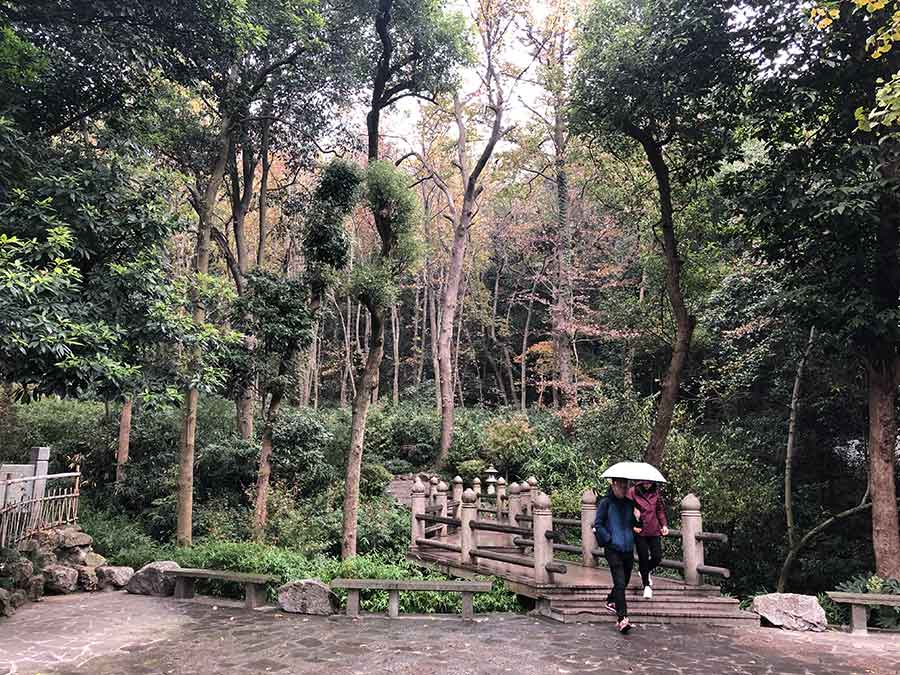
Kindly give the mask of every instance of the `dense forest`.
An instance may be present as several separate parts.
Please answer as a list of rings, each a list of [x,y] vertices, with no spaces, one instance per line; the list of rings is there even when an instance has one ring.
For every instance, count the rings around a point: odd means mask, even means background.
[[[492,464],[510,481],[538,475],[557,513],[578,513],[581,493],[612,460],[645,458],[667,474],[670,517],[687,491],[700,496],[706,525],[730,536],[709,558],[733,569],[728,589],[743,596],[768,588],[820,592],[860,574],[900,579],[900,535],[896,491],[900,308],[900,138],[900,62],[890,46],[900,33],[897,3],[878,0],[723,2],[716,0],[287,0],[0,0],[0,460],[19,460],[35,445],[52,445],[58,466],[82,466],[87,504],[82,518],[107,557],[136,564],[187,546],[228,557],[277,555],[402,567],[410,516],[383,493],[390,477],[425,468],[473,479]]]

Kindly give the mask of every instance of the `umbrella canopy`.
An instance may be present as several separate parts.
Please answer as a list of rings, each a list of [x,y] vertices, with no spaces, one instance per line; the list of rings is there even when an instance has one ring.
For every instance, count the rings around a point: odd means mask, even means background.
[[[602,473],[601,477],[610,479],[615,478],[619,478],[637,481],[647,481],[661,483],[667,482],[659,470],[650,464],[642,462],[626,462],[617,463],[610,467]]]

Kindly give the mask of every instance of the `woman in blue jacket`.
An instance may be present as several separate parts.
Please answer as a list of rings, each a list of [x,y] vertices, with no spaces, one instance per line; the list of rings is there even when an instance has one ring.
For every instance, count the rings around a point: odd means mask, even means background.
[[[613,479],[608,493],[598,505],[594,525],[594,532],[598,542],[603,548],[613,581],[613,591],[607,596],[606,606],[609,611],[617,615],[617,627],[620,632],[627,633],[631,627],[627,614],[625,592],[631,576],[634,562],[634,528],[638,522],[634,514],[635,504],[628,496],[628,481],[624,479]]]

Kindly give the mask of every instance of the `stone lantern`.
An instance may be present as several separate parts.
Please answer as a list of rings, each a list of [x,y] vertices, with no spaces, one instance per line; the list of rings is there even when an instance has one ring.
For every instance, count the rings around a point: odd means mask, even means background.
[[[492,464],[486,471],[487,477],[486,481],[487,485],[487,495],[494,495],[496,492],[496,487],[495,487],[497,480],[496,476],[498,472]]]

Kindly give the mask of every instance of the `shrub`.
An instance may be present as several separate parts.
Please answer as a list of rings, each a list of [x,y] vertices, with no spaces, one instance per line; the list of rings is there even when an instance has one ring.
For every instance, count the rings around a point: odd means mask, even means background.
[[[333,441],[334,435],[317,412],[307,408],[300,409],[286,409],[280,414],[273,430],[273,473],[276,478],[297,487],[301,495],[310,495],[320,490],[338,477],[335,468],[327,459],[329,446]]]
[[[534,442],[533,431],[525,415],[515,415],[508,419],[496,419],[489,422],[485,427],[485,448],[484,459],[494,464],[502,474],[517,474],[524,461],[528,449]]]
[[[474,478],[479,477],[484,473],[487,467],[485,462],[480,459],[471,459],[460,463],[456,468],[458,475],[463,478],[465,483],[470,483]]]
[[[370,496],[375,497],[383,495],[388,485],[393,477],[390,471],[380,464],[365,463],[361,466],[360,479],[360,494],[364,496]]]
[[[412,464],[405,460],[401,459],[388,459],[382,464],[393,476],[401,475],[405,475],[414,473],[414,468]]]

